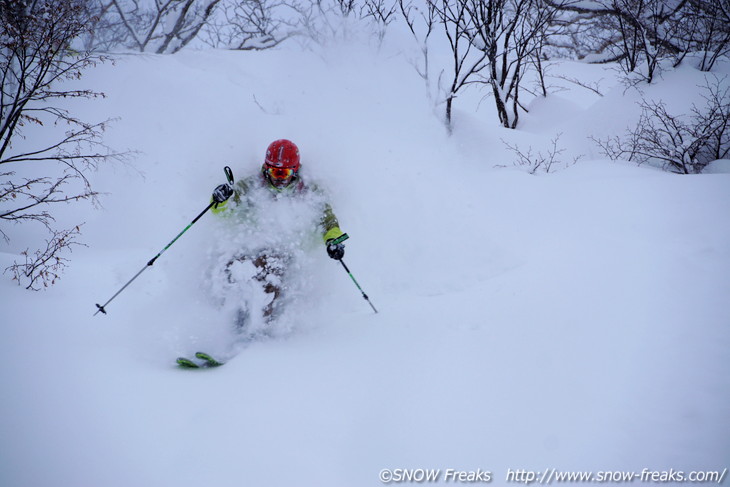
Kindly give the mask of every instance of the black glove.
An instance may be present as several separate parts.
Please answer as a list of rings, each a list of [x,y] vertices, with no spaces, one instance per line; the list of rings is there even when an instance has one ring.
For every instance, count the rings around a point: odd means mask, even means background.
[[[219,204],[224,202],[232,196],[233,190],[230,185],[226,184],[222,184],[217,186],[213,192],[212,197],[214,202]]]
[[[330,239],[327,243],[327,252],[330,258],[337,260],[343,259],[345,250],[344,244],[340,243],[334,244],[329,243],[334,239]]]

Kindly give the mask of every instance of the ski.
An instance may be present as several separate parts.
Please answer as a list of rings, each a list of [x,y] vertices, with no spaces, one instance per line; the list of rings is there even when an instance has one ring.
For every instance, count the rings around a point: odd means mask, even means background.
[[[196,352],[195,356],[199,359],[204,361],[204,366],[209,367],[217,367],[225,364],[223,362],[218,361],[208,354],[203,352]]]
[[[200,368],[200,366],[191,360],[184,357],[180,357],[176,359],[176,363],[181,367],[184,368]]]
[[[217,360],[210,355],[206,353],[202,352],[197,352],[195,355],[196,358],[202,361],[202,363],[198,363],[192,360],[185,357],[180,357],[176,359],[176,364],[182,368],[196,369],[201,368],[207,368],[218,367],[224,365],[224,363]]]

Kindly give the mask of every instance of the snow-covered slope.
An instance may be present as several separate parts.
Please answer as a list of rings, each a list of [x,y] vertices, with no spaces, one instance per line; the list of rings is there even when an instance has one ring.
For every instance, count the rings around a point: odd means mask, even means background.
[[[255,53],[193,51],[171,56],[127,56],[86,74],[82,81],[108,96],[76,106],[79,116],[97,120],[120,116],[106,135],[111,147],[141,151],[131,166],[109,165],[92,176],[96,189],[106,192],[102,210],[69,205],[58,219],[83,223],[85,248],[76,248],[71,268],[51,291],[30,294],[6,280],[1,283],[3,369],[0,373],[0,486],[376,486],[383,468],[490,470],[495,486],[504,484],[509,470],[721,470],[728,466],[730,417],[730,307],[726,304],[730,281],[730,174],[679,176],[601,159],[587,137],[630,124],[635,97],[614,80],[605,82],[603,99],[577,86],[536,104],[519,132],[497,128],[487,99],[473,112],[466,97],[458,104],[453,137],[449,137],[429,104],[422,81],[404,58],[354,47],[303,53],[293,48]],[[306,298],[281,320],[272,339],[253,343],[223,368],[199,372],[175,369],[174,358],[198,350],[225,351],[230,324],[211,292],[210,271],[221,223],[208,214],[109,306],[109,316],[92,316],[95,303],[105,301],[207,205],[212,188],[224,181],[222,166],[230,165],[238,177],[257,170],[268,142],[285,136],[299,144],[307,172],[327,186],[343,229],[351,235],[345,260],[380,312],[374,315],[341,267],[317,249],[308,268]],[[501,141],[544,149],[559,131],[567,162],[582,154],[581,162],[548,175],[531,175],[512,164],[514,156]],[[684,68],[650,89],[667,96],[694,92],[703,74]],[[566,63],[554,68],[601,80],[610,74],[601,67]],[[22,231],[0,257],[3,269],[31,241]]]

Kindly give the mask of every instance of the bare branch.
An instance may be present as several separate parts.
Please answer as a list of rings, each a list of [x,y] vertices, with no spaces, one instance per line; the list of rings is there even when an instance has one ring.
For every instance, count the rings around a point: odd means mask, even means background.
[[[610,159],[624,159],[638,163],[658,166],[665,170],[683,174],[699,173],[713,160],[727,157],[730,152],[730,89],[723,79],[715,78],[714,83],[706,80],[703,97],[706,103],[703,107],[693,106],[690,114],[672,114],[663,102],[643,99],[641,103],[642,113],[635,127],[627,132],[625,136],[601,140],[593,139]]]
[[[502,140],[505,147],[515,154],[516,158],[514,162],[515,165],[527,168],[530,174],[536,174],[539,170],[549,173],[562,162],[559,156],[565,152],[566,148],[558,148],[558,143],[562,134],[558,133],[550,142],[550,147],[546,153],[539,151],[534,154],[532,146],[528,147],[527,152],[524,152],[520,147],[515,144],[510,144]],[[580,157],[575,157],[571,164],[563,164],[563,168],[576,164]]]
[[[68,230],[53,231],[50,239],[45,241],[45,248],[37,250],[32,254],[28,248],[20,254],[26,259],[22,264],[15,263],[4,270],[4,274],[10,272],[16,282],[27,281],[26,289],[37,291],[55,284],[63,271],[68,265],[69,259],[62,257],[63,253],[72,251],[75,246],[86,246],[75,239],[80,235],[80,225]]]
[[[70,46],[95,23],[87,8],[87,2],[76,0],[0,0],[0,167],[4,168],[0,175],[0,234],[7,243],[11,239],[5,225],[35,223],[43,226],[51,236],[44,247],[34,252],[25,250],[25,264],[16,263],[8,269],[17,281],[27,280],[29,290],[52,284],[67,261],[59,254],[78,244],[74,239],[79,233],[79,226],[69,230],[57,230],[52,210],[57,204],[89,200],[96,203],[98,193],[92,189],[87,173],[104,161],[125,159],[129,153],[116,153],[104,144],[102,134],[109,120],[98,123],[87,123],[75,117],[67,110],[59,107],[58,102],[65,99],[91,99],[105,96],[90,90],[76,89],[61,90],[57,86],[65,81],[78,80],[84,70],[106,60],[103,56],[73,50]],[[33,134],[44,134],[33,139],[41,142],[19,144],[29,126],[33,126]],[[18,165],[27,168],[24,172],[33,176],[18,178],[15,169]]]

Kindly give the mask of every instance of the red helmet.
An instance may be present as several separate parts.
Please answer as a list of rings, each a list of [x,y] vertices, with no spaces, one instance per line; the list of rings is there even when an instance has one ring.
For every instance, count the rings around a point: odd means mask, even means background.
[[[267,149],[265,160],[262,170],[264,177],[275,187],[280,189],[286,187],[296,178],[300,165],[300,160],[299,151],[296,145],[291,141],[284,139],[280,139],[271,143]]]
[[[283,168],[288,168],[297,171],[300,166],[300,157],[298,147],[292,142],[286,139],[281,139],[273,142],[268,147],[266,152],[265,165],[270,167]]]

